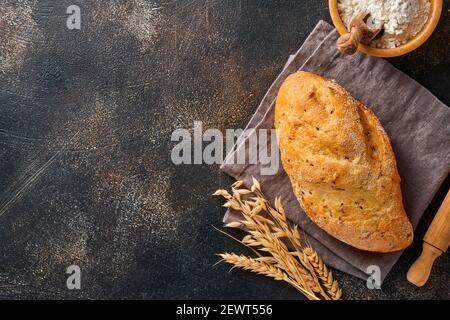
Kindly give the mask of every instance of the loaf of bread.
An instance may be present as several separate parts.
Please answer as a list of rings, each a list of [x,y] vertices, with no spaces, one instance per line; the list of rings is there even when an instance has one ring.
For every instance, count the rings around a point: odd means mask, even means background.
[[[332,236],[354,247],[365,250],[379,252],[391,252],[405,248],[412,242],[413,236],[412,226],[403,208],[399,174],[397,170],[395,157],[388,137],[374,114],[366,107],[355,99],[343,88],[333,81],[308,72],[299,72],[289,76],[281,86],[276,100],[275,123],[283,167],[289,177],[295,194],[305,212],[315,223]]]

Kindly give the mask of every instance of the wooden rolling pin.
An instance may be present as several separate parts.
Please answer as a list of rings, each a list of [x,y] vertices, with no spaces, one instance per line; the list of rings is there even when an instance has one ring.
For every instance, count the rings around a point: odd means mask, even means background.
[[[420,287],[426,283],[430,274],[434,261],[438,257],[448,249],[450,242],[450,189],[427,231],[423,239],[423,249],[420,256],[410,268],[407,274],[408,281]]]

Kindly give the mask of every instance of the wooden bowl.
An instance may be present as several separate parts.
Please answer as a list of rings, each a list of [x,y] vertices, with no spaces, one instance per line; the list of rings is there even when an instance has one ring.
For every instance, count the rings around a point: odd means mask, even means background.
[[[430,0],[430,13],[427,21],[423,28],[415,37],[405,44],[402,45],[395,48],[384,49],[376,48],[360,44],[358,50],[370,55],[380,57],[394,57],[406,54],[414,50],[423,44],[430,36],[436,27],[438,23],[442,11],[443,1],[441,0]],[[329,0],[329,10],[333,23],[337,30],[342,35],[348,33],[348,31],[341,18],[338,9],[338,0]]]

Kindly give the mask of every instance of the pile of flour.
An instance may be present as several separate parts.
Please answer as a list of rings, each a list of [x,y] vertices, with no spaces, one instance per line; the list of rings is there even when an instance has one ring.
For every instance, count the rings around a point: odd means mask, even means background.
[[[380,25],[380,23],[384,23],[384,32],[370,43],[371,46],[381,48],[393,48],[406,43],[421,31],[428,19],[430,8],[430,0],[338,0],[338,7],[340,15],[347,28],[355,14],[365,12],[370,14],[367,20],[368,27],[375,27]]]

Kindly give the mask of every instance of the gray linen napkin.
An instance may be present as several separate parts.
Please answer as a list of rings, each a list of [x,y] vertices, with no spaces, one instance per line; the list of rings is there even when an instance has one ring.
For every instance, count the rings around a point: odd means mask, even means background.
[[[252,134],[257,134],[258,129],[273,129],[273,119],[274,103],[280,85],[289,74],[300,70],[309,71],[335,80],[349,91],[352,95],[374,111],[390,138],[397,160],[399,172],[402,179],[402,190],[405,209],[415,228],[423,213],[441,184],[450,171],[450,109],[423,87],[384,60],[359,53],[352,56],[341,57],[335,46],[338,33],[326,22],[320,21],[297,53],[291,56],[283,70],[268,91],[246,129],[255,129]],[[249,144],[244,143],[252,136],[247,134],[239,137],[234,147],[224,160],[221,170],[238,180],[244,180],[247,185],[251,185],[251,177],[255,176],[261,183],[266,196],[271,200],[280,194],[290,221],[300,226],[310,242],[329,266],[366,280],[369,265],[380,266],[382,282],[402,252],[384,254],[368,252],[354,248],[330,236],[311,221],[301,208],[293,193],[289,179],[281,166],[275,175],[260,175],[261,164],[234,164],[233,157],[236,152],[248,152]],[[239,219],[239,214],[228,210],[224,218],[225,223]],[[269,148],[270,138],[265,146],[258,145],[258,148]]]

